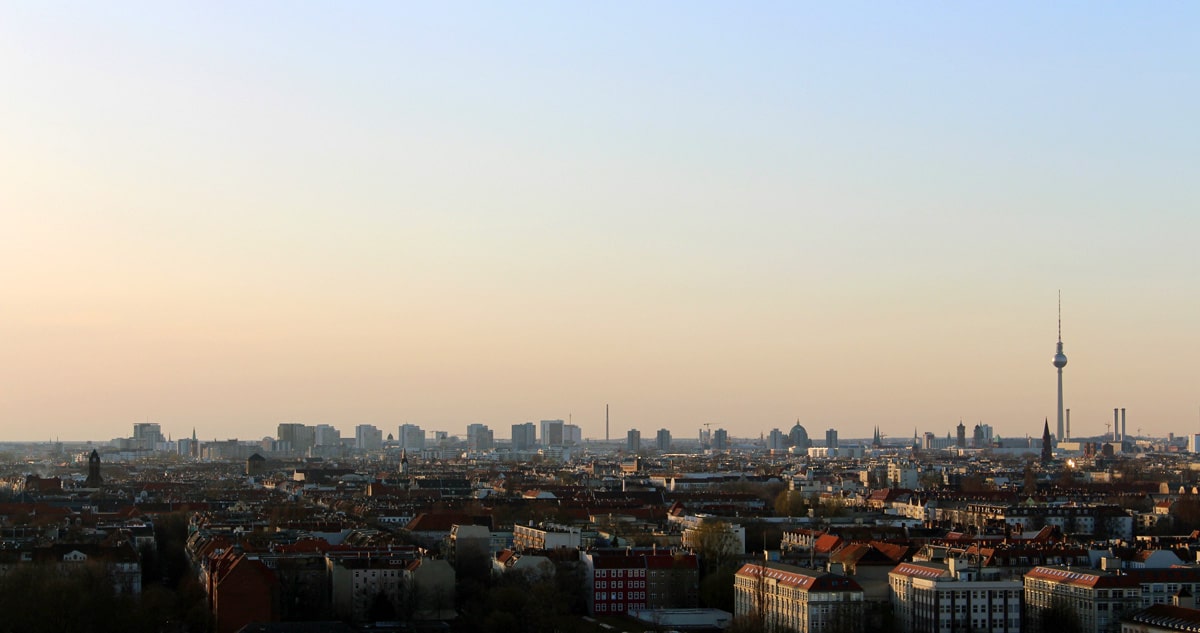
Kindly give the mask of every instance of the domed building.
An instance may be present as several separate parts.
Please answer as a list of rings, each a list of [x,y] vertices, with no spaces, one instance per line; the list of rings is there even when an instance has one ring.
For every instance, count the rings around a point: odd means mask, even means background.
[[[798,450],[806,450],[812,447],[812,443],[805,428],[798,422],[793,426],[788,435],[791,446]]]

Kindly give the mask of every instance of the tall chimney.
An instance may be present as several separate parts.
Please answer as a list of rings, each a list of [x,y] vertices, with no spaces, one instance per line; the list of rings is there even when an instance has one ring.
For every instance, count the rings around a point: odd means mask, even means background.
[[[1114,413],[1113,432],[1112,437],[1113,441],[1116,441],[1120,430],[1118,414],[1119,410],[1118,408],[1114,408]]]
[[[1065,436],[1068,441],[1071,437],[1070,432],[1070,409],[1066,409],[1065,414],[1066,412],[1066,423]]]
[[[1126,412],[1125,408],[1120,408],[1121,416],[1121,440],[1123,441],[1127,440],[1126,416]]]

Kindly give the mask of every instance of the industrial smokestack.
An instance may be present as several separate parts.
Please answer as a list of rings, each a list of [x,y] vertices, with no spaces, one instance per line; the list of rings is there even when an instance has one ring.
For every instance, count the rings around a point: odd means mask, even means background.
[[[1066,409],[1065,434],[1066,439],[1069,440],[1071,436],[1070,433],[1070,409]]]
[[[1112,437],[1113,441],[1116,441],[1120,430],[1118,413],[1119,409],[1114,407],[1114,413],[1113,432]]]
[[[606,404],[606,434],[605,439],[606,443],[609,442],[609,406],[610,405]]]
[[[1125,408],[1120,408],[1121,416],[1121,440],[1124,441],[1127,439],[1126,416]]]

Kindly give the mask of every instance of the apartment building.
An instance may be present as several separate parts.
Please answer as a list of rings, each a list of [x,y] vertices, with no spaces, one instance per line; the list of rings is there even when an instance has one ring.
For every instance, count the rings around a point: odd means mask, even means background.
[[[762,630],[771,633],[794,631],[798,633],[815,633],[862,630],[864,621],[865,600],[863,589],[852,579],[841,575],[817,571],[774,562],[746,563],[735,575],[735,617],[761,621]]]
[[[1020,633],[1022,626],[1023,581],[1006,575],[1000,569],[970,566],[966,558],[950,558],[947,564],[927,562],[911,562],[898,564],[889,574],[892,607],[899,630],[903,633]]]

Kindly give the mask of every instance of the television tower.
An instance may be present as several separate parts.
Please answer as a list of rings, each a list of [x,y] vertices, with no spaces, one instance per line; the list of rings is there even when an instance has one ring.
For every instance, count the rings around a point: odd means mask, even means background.
[[[1058,379],[1057,404],[1057,431],[1056,440],[1062,441],[1064,437],[1064,414],[1063,391],[1063,368],[1068,363],[1067,358],[1063,352],[1063,344],[1061,336],[1061,291],[1059,291],[1058,308],[1058,339],[1056,351],[1052,361],[1053,366],[1057,368]]]

